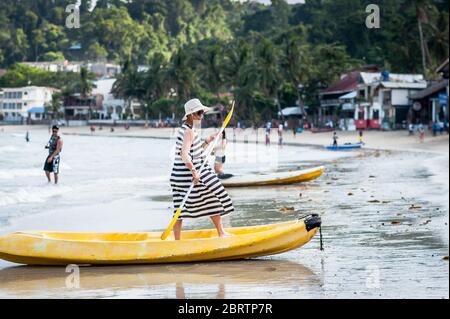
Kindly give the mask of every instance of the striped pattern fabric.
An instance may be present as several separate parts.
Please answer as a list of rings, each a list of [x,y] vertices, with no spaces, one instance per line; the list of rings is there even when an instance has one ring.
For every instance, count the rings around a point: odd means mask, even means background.
[[[185,205],[178,219],[195,218],[218,215],[224,216],[234,211],[234,207],[230,198],[217,176],[208,164],[206,163],[200,175],[200,181],[193,189],[188,198]],[[181,157],[181,152],[185,131],[188,129],[192,129],[188,124],[184,123],[177,133],[176,142],[175,158],[170,179],[173,196],[174,208],[174,213],[178,209],[192,183],[192,173],[184,164]],[[194,136],[194,140],[190,150],[191,159],[198,173],[201,166],[206,159],[198,133],[193,128]]]

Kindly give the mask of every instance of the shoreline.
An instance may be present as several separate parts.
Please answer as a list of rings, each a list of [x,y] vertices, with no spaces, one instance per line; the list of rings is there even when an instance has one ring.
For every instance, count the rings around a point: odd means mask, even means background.
[[[449,155],[449,136],[446,132],[441,135],[433,136],[430,132],[426,132],[424,141],[420,141],[417,135],[409,136],[407,131],[403,130],[397,131],[381,131],[369,130],[364,132],[363,138],[364,144],[363,149],[372,150],[395,151],[424,152],[445,155]],[[173,139],[177,128],[151,128],[131,127],[128,131],[121,127],[117,127],[115,132],[109,132],[106,128],[102,130],[97,130],[92,134],[89,126],[66,127],[62,126],[60,131],[62,136],[85,136],[152,139],[169,140]],[[284,131],[283,136],[283,146],[289,146],[324,147],[331,144],[333,132],[314,133],[307,131],[298,134],[294,137],[292,131]],[[228,140],[230,142],[254,144],[264,144],[265,135],[264,130],[260,128],[257,133],[252,129],[239,129],[227,128]],[[37,131],[48,131],[48,127],[39,125],[29,126],[21,126],[3,126],[0,134],[7,132],[21,133]],[[358,131],[337,131],[340,144],[358,142]],[[270,137],[271,141],[271,146],[278,146],[278,135],[276,129],[272,129]],[[202,129],[202,136],[210,135],[217,130],[213,128]]]

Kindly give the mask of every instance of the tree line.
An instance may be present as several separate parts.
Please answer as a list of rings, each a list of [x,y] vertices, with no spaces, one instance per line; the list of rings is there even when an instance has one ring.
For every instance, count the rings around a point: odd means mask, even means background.
[[[84,0],[80,8],[81,29],[66,29],[65,24],[67,0],[5,0],[0,3],[0,65],[11,68],[16,62],[73,59],[96,61],[104,59],[122,64],[123,71],[114,86],[114,93],[128,101],[138,99],[145,105],[144,112],[151,116],[181,112],[181,103],[189,97],[198,96],[209,104],[226,103],[228,92],[232,92],[238,101],[238,117],[256,122],[276,116],[281,107],[292,106],[299,102],[313,109],[318,106],[318,92],[336,80],[340,74],[366,64],[374,64],[394,72],[423,73],[430,78],[435,67],[448,57],[448,3],[443,0],[382,0],[377,2],[381,12],[381,29],[366,29],[366,7],[372,0],[307,0],[305,4],[289,5],[284,0],[272,0],[271,7],[255,3],[243,3],[227,0],[144,0],[136,1],[98,0],[95,9],[89,12],[92,2]],[[69,91],[77,88],[69,85],[71,75],[56,75],[51,82]],[[138,72],[138,65],[147,65],[147,71]],[[73,44],[80,44],[81,50],[70,49]],[[8,86],[8,81],[0,78],[0,85]]]

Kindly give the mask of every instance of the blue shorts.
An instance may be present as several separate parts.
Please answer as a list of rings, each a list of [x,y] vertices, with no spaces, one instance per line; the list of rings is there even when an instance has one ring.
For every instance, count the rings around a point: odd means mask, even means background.
[[[50,163],[48,163],[48,158],[49,160],[50,155],[46,158],[44,166],[44,171],[56,174],[60,173],[59,172],[60,155],[56,155]]]

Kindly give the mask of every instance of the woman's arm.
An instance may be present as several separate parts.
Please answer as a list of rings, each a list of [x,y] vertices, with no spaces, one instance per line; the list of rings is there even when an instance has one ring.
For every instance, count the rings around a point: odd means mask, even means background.
[[[182,147],[181,150],[181,159],[188,169],[192,171],[193,167],[194,167],[190,157],[190,149],[192,145],[193,139],[193,133],[191,129],[187,129],[184,134]]]
[[[193,140],[193,133],[191,129],[187,129],[185,132],[181,151],[181,157],[183,162],[186,166],[192,173],[193,177],[193,183],[196,184],[198,183],[200,179],[200,175],[199,174],[196,170],[189,155]]]
[[[203,149],[207,149],[207,148],[212,141],[213,141],[215,137],[214,134],[205,139],[205,141],[202,145]]]

